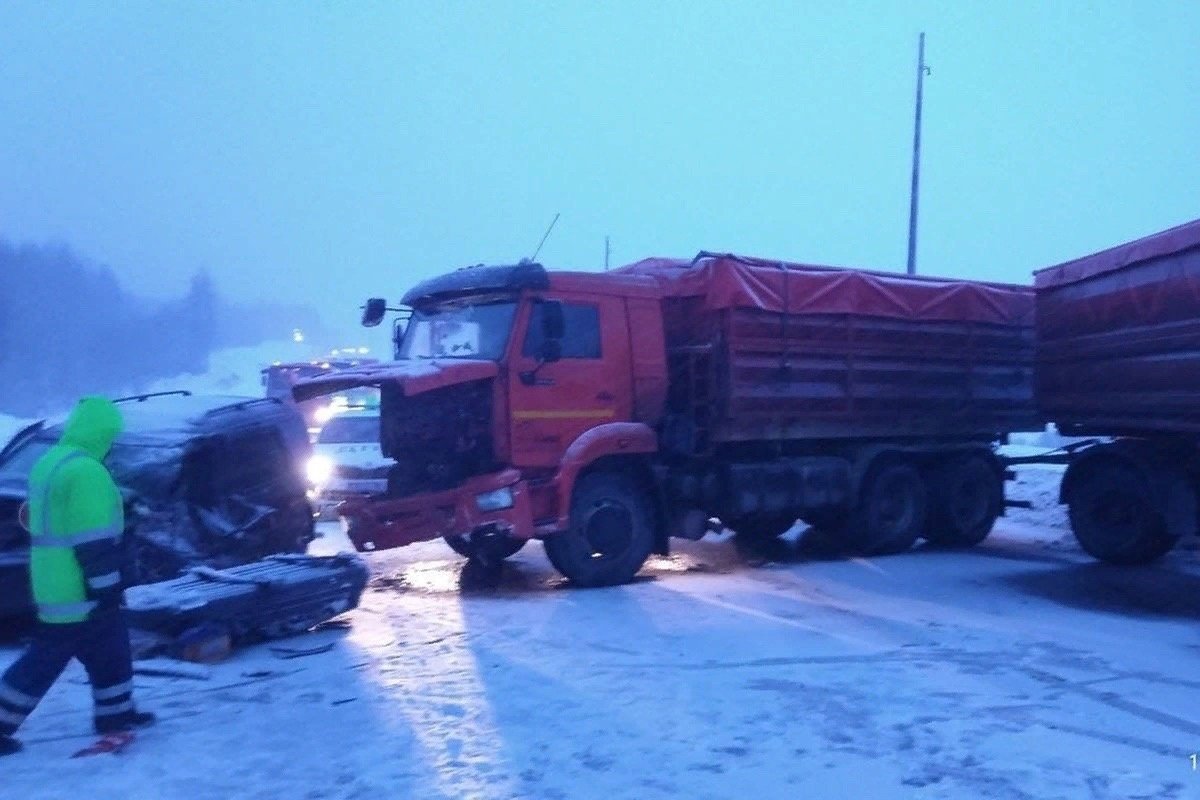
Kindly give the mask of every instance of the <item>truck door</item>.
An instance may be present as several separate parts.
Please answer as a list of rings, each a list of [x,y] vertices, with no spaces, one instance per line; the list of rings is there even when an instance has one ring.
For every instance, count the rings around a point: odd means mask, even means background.
[[[583,433],[596,425],[631,419],[631,377],[629,357],[629,334],[622,298],[571,294],[560,297],[564,323],[560,360],[542,365],[531,382],[527,375],[537,367],[544,336],[542,316],[545,305],[535,301],[527,305],[523,326],[519,329],[509,375],[512,463],[519,467],[557,467],[566,448]]]

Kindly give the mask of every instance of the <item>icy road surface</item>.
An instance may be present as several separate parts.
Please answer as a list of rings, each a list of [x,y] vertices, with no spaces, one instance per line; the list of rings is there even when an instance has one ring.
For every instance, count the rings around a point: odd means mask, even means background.
[[[1200,565],[1194,549],[1179,550],[1154,567],[1121,570],[1090,563],[1064,538],[1057,510],[1043,509],[1009,517],[983,546],[966,553],[922,551],[876,559],[821,561],[783,552],[778,562],[758,566],[724,536],[681,546],[673,558],[653,561],[633,586],[573,591],[555,577],[537,544],[529,545],[494,582],[470,572],[440,543],[374,557],[378,577],[350,623],[281,644],[294,649],[333,644],[328,652],[288,659],[262,645],[212,668],[208,680],[138,677],[139,700],[164,718],[124,755],[73,761],[66,757],[88,741],[88,698],[76,666],[22,730],[28,752],[0,762],[0,796],[18,798],[263,798],[688,798],[1197,798],[1200,788],[1189,754],[1200,750]],[[1039,497],[1037,481],[1023,488]]]

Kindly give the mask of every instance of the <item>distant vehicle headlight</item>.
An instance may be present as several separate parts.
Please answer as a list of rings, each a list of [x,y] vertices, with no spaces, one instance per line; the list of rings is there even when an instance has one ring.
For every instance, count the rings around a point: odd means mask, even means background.
[[[306,467],[306,474],[310,483],[314,485],[320,485],[325,483],[332,477],[334,469],[334,462],[328,457],[324,455],[318,454],[312,456],[308,461]]]
[[[503,488],[479,494],[476,497],[477,506],[481,511],[488,512],[497,511],[512,508],[514,504],[513,493],[511,487],[503,487]]]

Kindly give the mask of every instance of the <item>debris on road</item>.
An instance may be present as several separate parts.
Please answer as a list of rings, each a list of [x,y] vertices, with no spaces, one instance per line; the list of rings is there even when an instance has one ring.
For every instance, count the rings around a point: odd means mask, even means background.
[[[206,681],[211,679],[211,671],[204,666],[189,664],[163,658],[157,658],[134,662],[134,674],[155,677],[170,677]]]
[[[197,646],[202,649],[214,637],[201,635],[206,632],[225,631],[233,644],[256,640],[281,638],[302,633],[357,606],[367,582],[368,570],[363,560],[351,553],[327,557],[295,555],[274,555],[254,563],[224,570],[195,569],[174,580],[132,588],[126,592],[127,613],[131,626],[178,638],[191,631]]]
[[[335,645],[334,641],[326,644],[308,648],[269,647],[270,651],[278,657],[282,659],[291,659],[321,654],[331,651]]]

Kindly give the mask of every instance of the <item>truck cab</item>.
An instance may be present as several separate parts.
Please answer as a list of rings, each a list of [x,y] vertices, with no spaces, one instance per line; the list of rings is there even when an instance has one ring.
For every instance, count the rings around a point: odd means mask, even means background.
[[[344,503],[340,509],[355,547],[369,552],[445,536],[458,552],[502,558],[531,538],[550,536],[568,527],[575,482],[583,474],[617,458],[657,451],[655,427],[662,414],[667,384],[663,326],[656,284],[643,277],[549,271],[527,261],[516,265],[465,268],[418,284],[402,298],[412,314],[396,338],[396,362],[313,377],[295,386],[298,402],[368,384],[380,388],[380,441],[383,455],[393,461],[386,492]],[[631,554],[629,537],[616,532],[586,555],[584,571],[561,562],[555,565],[579,581],[603,583],[627,579],[650,552],[642,541]],[[608,558],[621,562],[615,569],[593,569]],[[383,303],[368,303],[369,313]]]

